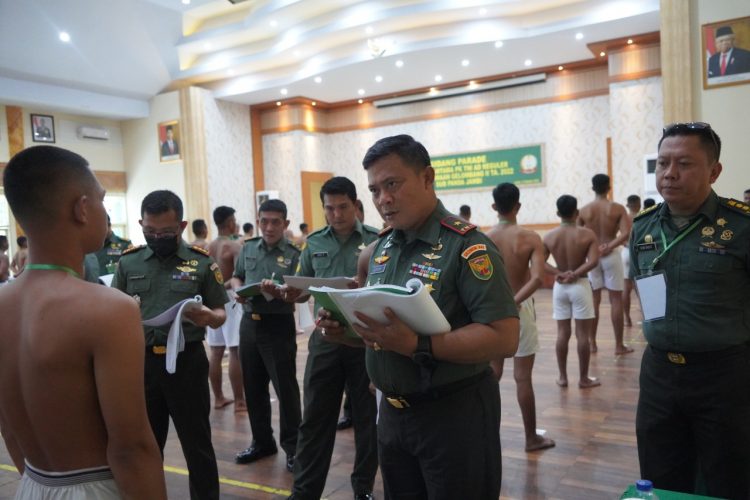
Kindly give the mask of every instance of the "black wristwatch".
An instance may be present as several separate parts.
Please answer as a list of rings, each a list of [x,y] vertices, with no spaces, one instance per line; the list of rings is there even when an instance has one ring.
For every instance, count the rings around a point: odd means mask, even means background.
[[[418,341],[416,350],[412,355],[413,361],[419,365],[427,368],[431,368],[434,366],[435,362],[432,351],[431,336],[419,335],[417,337]]]

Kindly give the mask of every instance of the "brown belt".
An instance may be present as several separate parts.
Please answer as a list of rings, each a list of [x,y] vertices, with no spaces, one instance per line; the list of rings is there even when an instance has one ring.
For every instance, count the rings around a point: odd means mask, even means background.
[[[440,386],[429,390],[425,392],[414,393],[407,395],[388,394],[384,395],[387,402],[396,409],[404,409],[418,404],[437,400],[449,395],[474,385],[482,380],[490,374],[490,369],[463,379]]]

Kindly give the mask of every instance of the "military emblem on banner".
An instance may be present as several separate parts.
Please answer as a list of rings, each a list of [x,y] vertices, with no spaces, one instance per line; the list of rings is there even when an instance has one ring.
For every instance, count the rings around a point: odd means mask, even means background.
[[[471,270],[475,277],[481,280],[489,280],[492,276],[494,272],[494,268],[488,254],[485,254],[468,261]]]

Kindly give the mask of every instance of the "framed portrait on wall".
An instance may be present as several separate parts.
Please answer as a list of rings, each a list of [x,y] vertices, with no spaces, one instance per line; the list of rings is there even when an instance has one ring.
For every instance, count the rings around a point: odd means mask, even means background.
[[[704,90],[720,87],[750,83],[750,16],[711,23],[702,25],[703,85]]]
[[[55,135],[54,118],[50,115],[30,114],[30,118],[32,131],[32,139],[34,142],[55,143]]]
[[[158,134],[159,154],[160,162],[166,162],[177,161],[181,159],[182,146],[180,134],[179,120],[158,123]]]

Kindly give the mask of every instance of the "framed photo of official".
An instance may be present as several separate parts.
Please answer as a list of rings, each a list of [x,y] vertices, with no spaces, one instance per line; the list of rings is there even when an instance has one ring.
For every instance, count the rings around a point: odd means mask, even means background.
[[[182,148],[179,123],[178,119],[173,121],[162,122],[158,124],[158,136],[159,154],[160,162],[171,162],[180,160]]]
[[[702,25],[703,83],[703,89],[709,89],[750,83],[750,17],[745,17],[726,20]]]
[[[30,114],[31,127],[32,131],[32,142],[55,143],[55,136],[54,117],[50,115]]]

